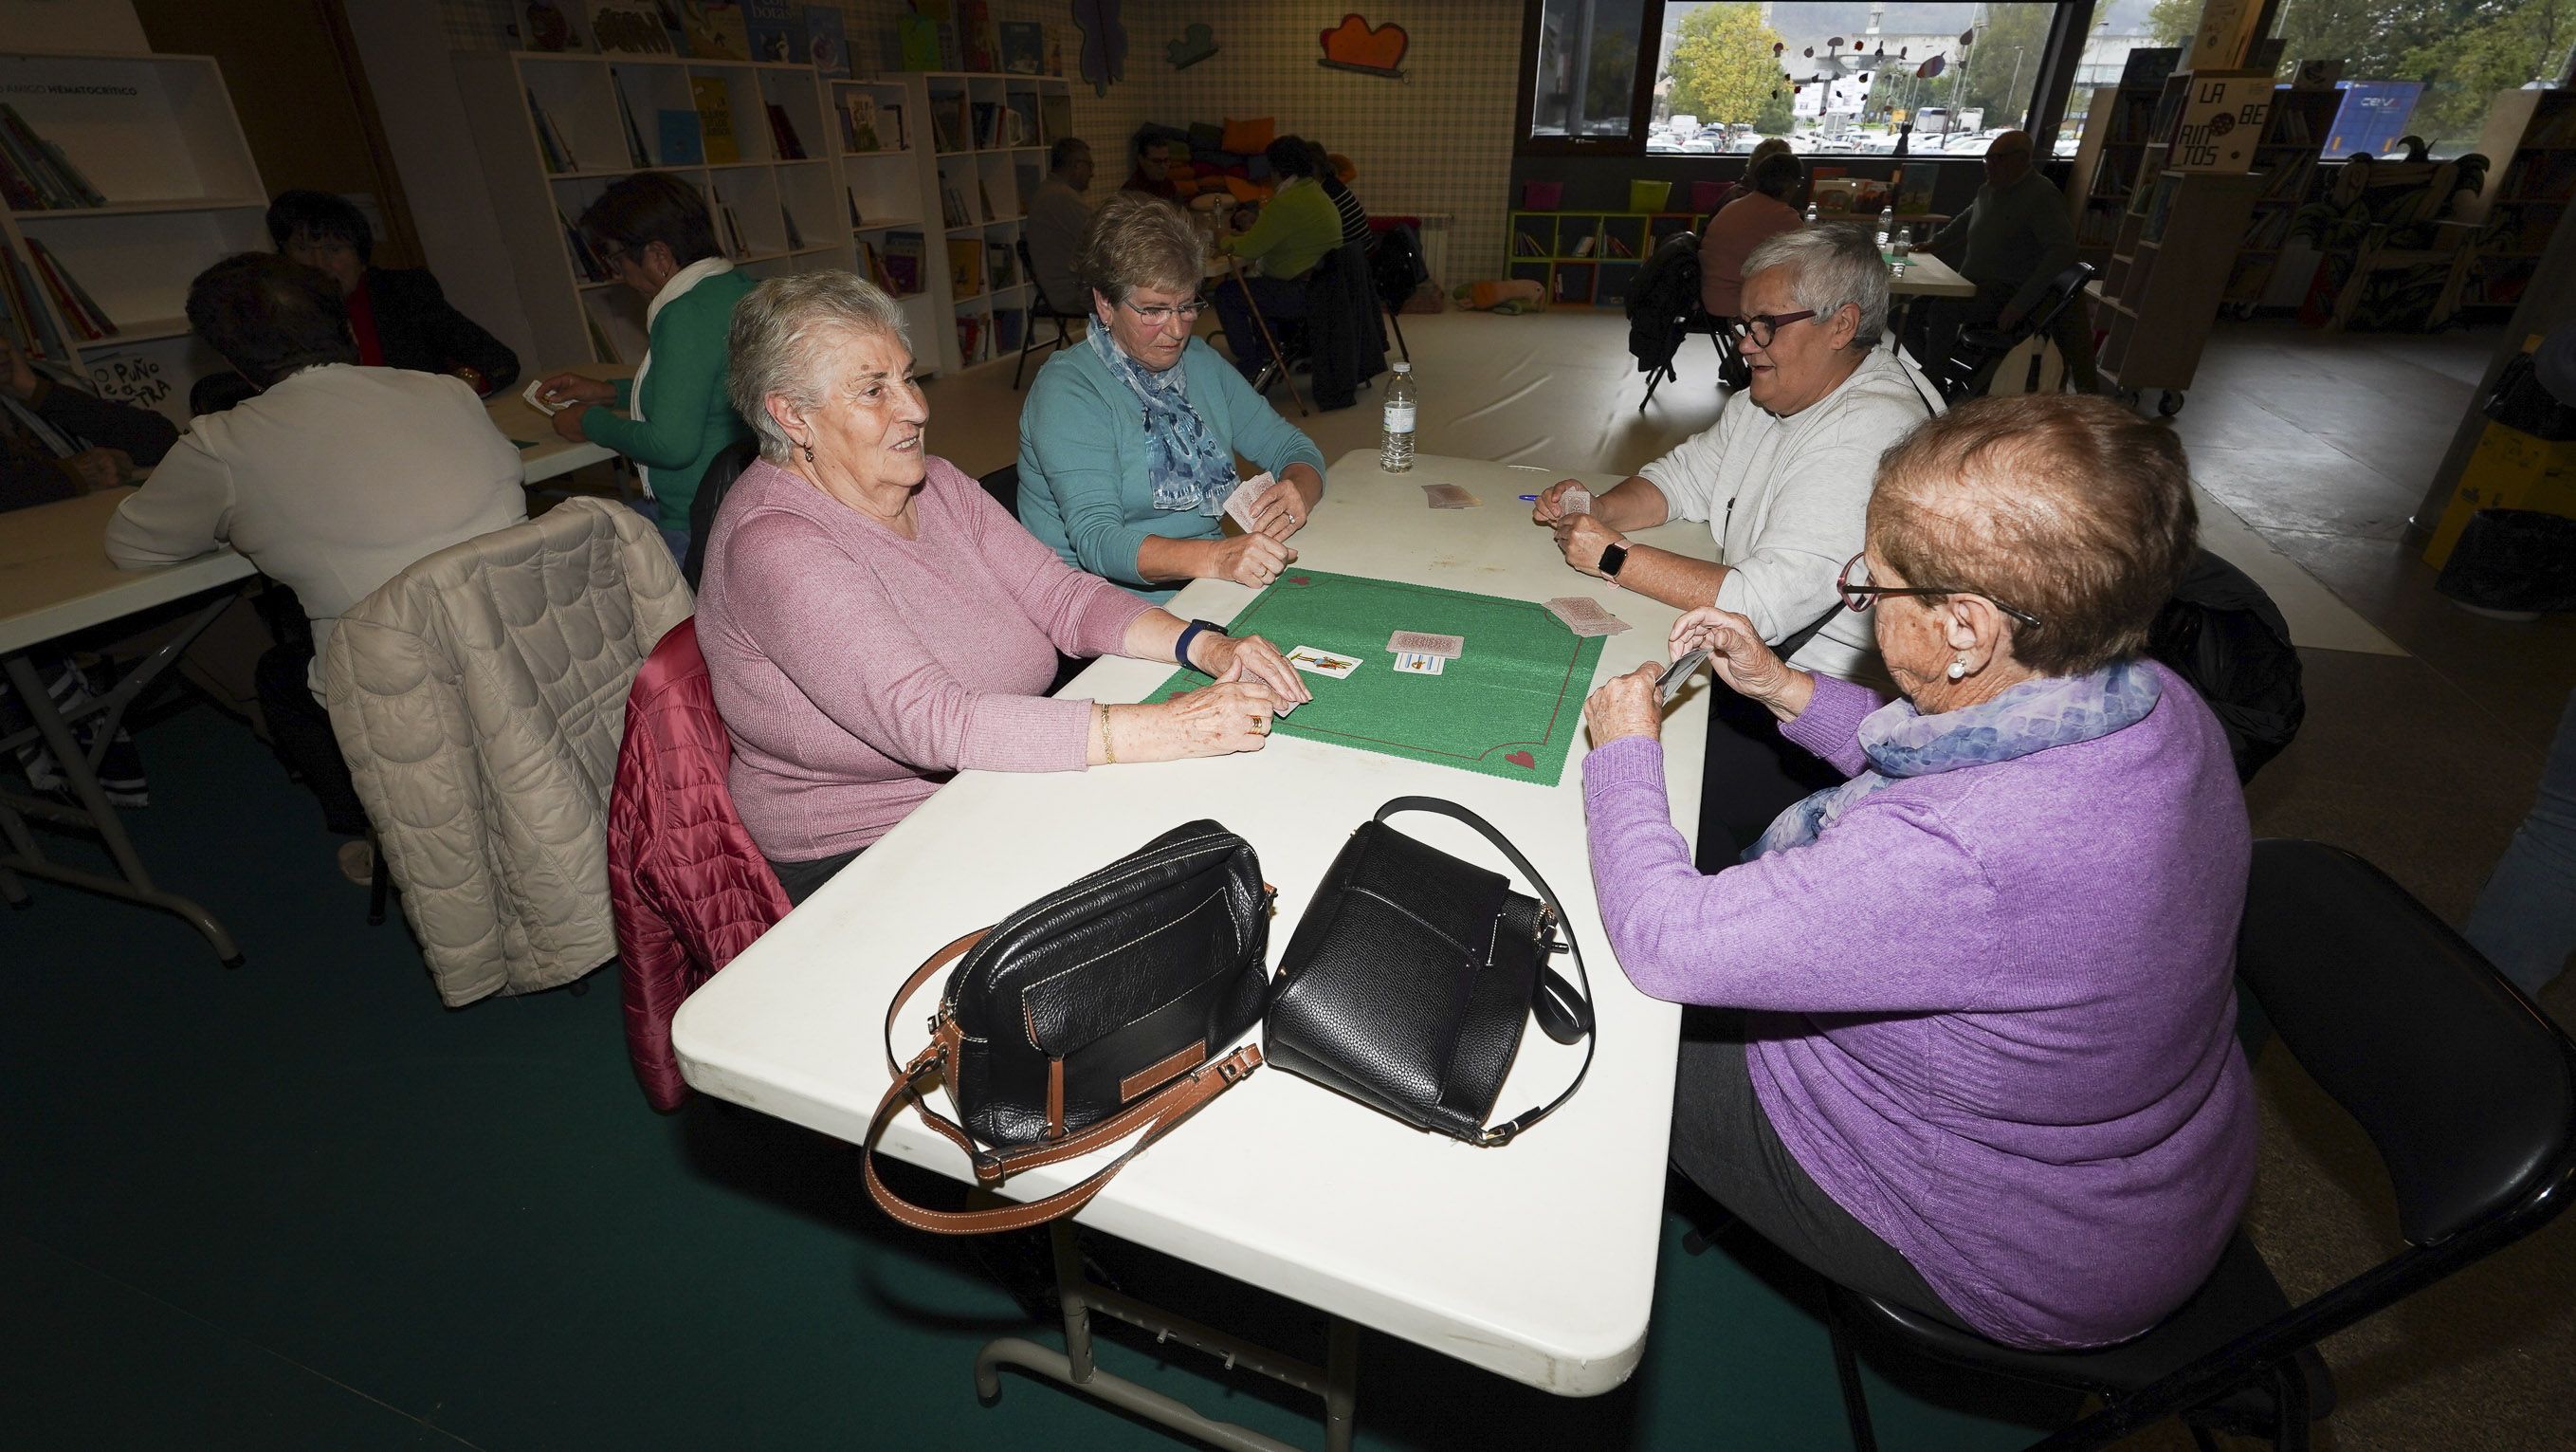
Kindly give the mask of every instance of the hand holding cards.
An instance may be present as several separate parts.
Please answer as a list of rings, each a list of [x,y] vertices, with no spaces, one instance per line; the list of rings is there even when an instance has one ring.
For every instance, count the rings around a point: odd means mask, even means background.
[[[1691,650],[1671,662],[1657,678],[1656,689],[1659,706],[1669,704],[1694,673],[1709,659],[1710,651],[1704,647]]]
[[[1578,485],[1565,489],[1558,497],[1558,507],[1564,515],[1593,513],[1593,497],[1587,489]]]
[[[550,418],[559,413],[569,405],[570,400],[554,402],[545,390],[546,379],[532,379],[522,394],[524,400],[541,414]]]
[[[1246,533],[1254,532],[1258,527],[1255,521],[1254,510],[1264,496],[1277,482],[1272,474],[1265,471],[1239,483],[1226,499],[1224,509],[1225,515]]]

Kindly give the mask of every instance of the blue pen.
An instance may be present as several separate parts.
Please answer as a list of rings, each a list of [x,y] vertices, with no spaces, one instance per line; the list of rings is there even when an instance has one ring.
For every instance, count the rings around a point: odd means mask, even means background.
[[[1517,495],[1518,499],[1524,502],[1536,502],[1538,496],[1534,494]]]

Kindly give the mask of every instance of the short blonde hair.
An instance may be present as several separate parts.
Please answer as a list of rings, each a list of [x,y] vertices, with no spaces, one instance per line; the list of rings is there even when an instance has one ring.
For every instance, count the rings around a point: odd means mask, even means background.
[[[1084,233],[1075,269],[1085,285],[1105,295],[1113,304],[1125,302],[1136,289],[1146,287],[1181,293],[1195,293],[1202,279],[1206,246],[1197,230],[1177,205],[1147,193],[1120,191],[1103,202]]]
[[[2048,675],[2076,675],[2143,652],[2153,619],[2175,592],[2195,556],[2197,521],[2184,449],[2171,430],[2100,397],[2035,394],[1974,400],[1921,424],[1882,455],[1867,515],[1868,543],[1906,581],[1984,595],[2034,615],[2040,626],[2014,626],[2010,647],[2015,661]]]
[[[825,271],[766,279],[735,304],[729,331],[729,399],[738,415],[753,429],[763,459],[784,465],[796,446],[764,406],[768,396],[783,397],[795,413],[808,413],[820,407],[835,378],[835,346],[854,334],[889,336],[909,349],[907,318],[899,304],[881,289],[848,271]]]

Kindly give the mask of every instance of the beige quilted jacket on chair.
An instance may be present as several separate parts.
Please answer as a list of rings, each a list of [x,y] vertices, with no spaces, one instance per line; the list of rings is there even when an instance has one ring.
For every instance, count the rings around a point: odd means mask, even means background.
[[[666,631],[693,613],[693,599],[660,535],[634,511],[612,502],[575,497],[535,520],[465,541],[422,559],[345,614],[329,640],[323,674],[331,719],[442,1000],[456,1007],[492,994],[540,991],[578,978],[616,954],[605,858],[606,817],[629,688],[639,664]]]

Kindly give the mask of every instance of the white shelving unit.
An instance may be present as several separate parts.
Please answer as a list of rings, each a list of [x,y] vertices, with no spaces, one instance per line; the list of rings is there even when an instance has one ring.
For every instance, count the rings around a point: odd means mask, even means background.
[[[538,356],[525,362],[531,371],[587,360],[635,364],[645,352],[644,301],[611,279],[587,275],[570,244],[570,223],[615,181],[640,171],[666,171],[700,190],[716,220],[718,245],[754,278],[855,266],[857,258],[841,195],[840,126],[811,65],[706,61],[660,56],[522,52],[457,52],[456,73]],[[701,89],[712,103],[712,83],[723,88],[718,126],[700,116]],[[784,155],[770,114],[781,112],[799,156]]]
[[[993,73],[891,73],[835,84],[835,92],[867,91],[881,113],[888,103],[903,105],[910,146],[900,157],[843,158],[864,217],[873,197],[883,207],[908,210],[924,249],[920,300],[906,303],[913,317],[915,351],[923,366],[951,372],[1017,355],[1033,291],[1017,254],[1028,199],[1045,175],[1047,150],[1055,139],[1046,116],[1070,111],[1070,85],[1064,78]],[[895,196],[905,160],[910,162],[911,197]]]
[[[107,205],[9,211],[0,232],[27,282],[28,302],[59,342],[48,359],[86,374],[108,396],[154,408],[184,425],[188,389],[199,376],[229,367],[192,335],[183,311],[187,287],[199,271],[228,254],[269,249],[264,220],[267,199],[216,59],[188,55],[0,52],[0,98],[79,169]],[[54,301],[34,267],[29,242],[39,243],[116,327],[108,336],[89,340]]]

